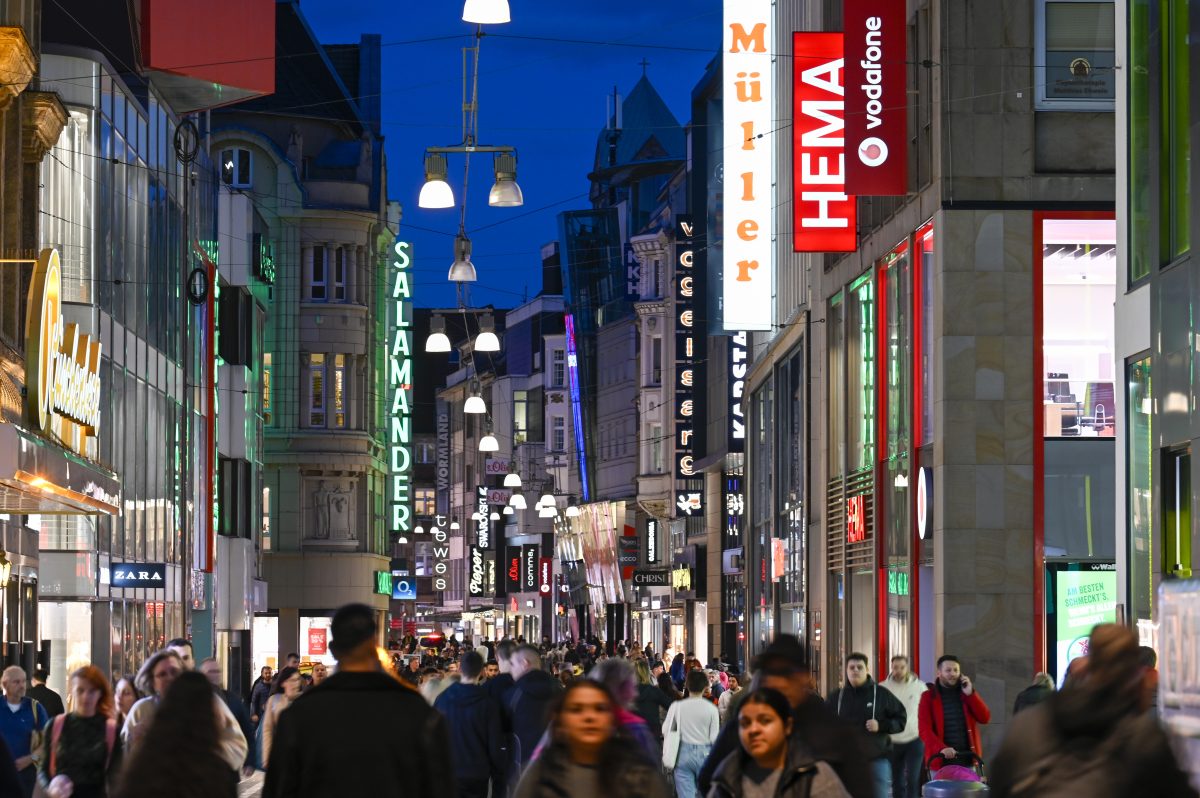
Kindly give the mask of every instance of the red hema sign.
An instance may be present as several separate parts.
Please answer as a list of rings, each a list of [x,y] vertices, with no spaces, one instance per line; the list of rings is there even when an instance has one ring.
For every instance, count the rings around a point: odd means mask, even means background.
[[[844,0],[845,112],[846,191],[858,195],[903,195],[907,193],[906,50],[905,4],[896,0]]]
[[[800,252],[836,252],[853,251],[856,247],[856,199],[846,194],[845,179],[845,102],[843,78],[843,34],[799,32],[793,34],[794,91],[793,135],[794,203],[794,250]]]

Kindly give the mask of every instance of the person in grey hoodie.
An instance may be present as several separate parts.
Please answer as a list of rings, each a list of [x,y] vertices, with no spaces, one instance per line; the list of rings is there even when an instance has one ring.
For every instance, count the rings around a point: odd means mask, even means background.
[[[907,718],[904,730],[891,735],[892,750],[888,757],[891,765],[893,798],[920,798],[920,779],[924,754],[924,746],[919,735],[919,708],[921,695],[928,686],[910,670],[908,658],[902,655],[892,657],[889,677],[882,683],[904,706]]]

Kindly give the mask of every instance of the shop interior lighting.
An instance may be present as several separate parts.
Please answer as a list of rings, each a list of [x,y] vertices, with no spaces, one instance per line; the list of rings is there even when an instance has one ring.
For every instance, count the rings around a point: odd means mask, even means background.
[[[463,21],[478,24],[502,24],[511,22],[510,6],[508,0],[466,0],[462,16]]]
[[[431,332],[426,341],[424,350],[428,353],[447,353],[451,351],[451,346],[450,341],[445,331],[445,319],[439,315],[434,315],[431,320]]]
[[[523,205],[523,194],[516,180],[516,154],[506,152],[494,154],[494,172],[496,180],[489,193],[489,205],[493,207],[517,207]]]
[[[425,209],[442,209],[454,207],[455,201],[453,191],[446,179],[448,171],[446,157],[440,154],[433,153],[425,155],[425,182],[421,189],[418,200],[418,207]]]
[[[474,349],[478,352],[500,352],[500,341],[494,330],[494,319],[491,313],[487,313],[480,316],[480,332],[475,340]]]
[[[471,255],[471,243],[460,226],[459,232],[455,239],[455,258],[450,268],[447,279],[451,282],[475,282],[477,278],[476,268],[470,259]]]
[[[898,473],[894,480],[894,486],[897,488],[908,488],[909,483],[907,475],[903,473]]]
[[[481,394],[481,387],[478,380],[473,380],[470,387],[470,394],[466,400],[464,406],[464,413],[473,414],[486,414],[487,411],[486,404]]]

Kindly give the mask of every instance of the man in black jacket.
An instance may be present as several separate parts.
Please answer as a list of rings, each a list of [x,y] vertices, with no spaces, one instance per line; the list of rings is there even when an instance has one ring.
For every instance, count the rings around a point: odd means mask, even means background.
[[[790,740],[808,749],[815,761],[823,761],[833,768],[852,798],[874,798],[875,792],[867,762],[869,746],[863,735],[839,719],[812,690],[812,677],[808,667],[806,653],[801,643],[793,635],[780,635],[752,662],[756,686],[776,689],[788,699],[793,708],[793,729]],[[740,750],[737,716],[732,716],[727,720],[699,774],[698,780],[699,794],[707,795],[717,768],[727,756]]]
[[[339,609],[332,619],[330,650],[339,662],[338,672],[302,695],[278,718],[263,793],[264,798],[327,798],[331,796],[371,796],[375,798],[403,798],[454,792],[449,739],[444,719],[415,690],[383,670],[377,649],[378,632],[374,610],[362,604],[350,604]]]
[[[437,697],[434,706],[445,718],[449,731],[457,778],[456,798],[487,798],[489,794],[489,780],[492,784],[491,793],[494,797],[504,795],[505,762],[500,707],[477,683],[483,668],[482,656],[475,651],[469,651],[460,658],[460,681],[450,686]]]
[[[520,765],[524,767],[530,760],[549,723],[549,709],[563,688],[561,682],[542,669],[540,653],[532,645],[520,645],[513,653],[511,660],[511,671],[516,683],[510,698],[511,715],[514,735],[518,751]]]
[[[869,674],[867,656],[855,651],[847,657],[845,669],[846,684],[828,696],[827,705],[852,726],[865,731],[871,744],[871,768],[877,798],[888,798],[891,791],[891,767],[887,756],[892,747],[890,735],[902,732],[906,727],[907,715],[905,707],[891,692],[874,681]]]

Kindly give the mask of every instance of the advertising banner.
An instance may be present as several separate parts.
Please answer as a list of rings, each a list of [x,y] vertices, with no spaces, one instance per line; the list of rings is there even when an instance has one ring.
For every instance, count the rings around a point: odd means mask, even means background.
[[[538,591],[541,596],[546,597],[551,595],[553,587],[553,558],[541,557],[538,562]]]
[[[771,330],[773,322],[772,282],[774,278],[772,184],[776,124],[773,111],[772,0],[724,0],[724,23],[722,57],[724,109],[723,120],[725,189],[724,193],[725,231],[723,245],[723,324],[725,330]]]
[[[504,563],[506,593],[516,593],[522,591],[522,548],[518,546],[507,546],[505,550],[506,554]]]
[[[843,33],[798,32],[793,35],[794,89],[793,123],[794,217],[794,250],[798,252],[848,252],[857,248],[856,198],[847,195],[845,180],[845,110]]]
[[[676,480],[682,480],[694,476],[694,464],[695,374],[695,362],[699,357],[697,350],[698,333],[695,322],[695,275],[693,271],[694,237],[694,224],[691,216],[679,215],[676,219],[675,325],[676,347],[676,361],[674,379],[675,428],[675,464]]]
[[[310,627],[308,631],[308,642],[307,647],[309,656],[324,656],[327,652],[327,634],[328,630],[326,628]]]
[[[417,596],[415,579],[409,575],[407,571],[399,570],[392,570],[392,596],[393,600],[415,601]]]
[[[903,195],[907,193],[907,83],[905,5],[891,0],[844,0],[843,19],[846,93],[845,98],[845,191],[855,195]]]
[[[538,590],[538,575],[539,545],[521,545],[521,590],[525,592],[531,592]]]
[[[472,597],[483,597],[487,591],[487,561],[490,555],[488,551],[479,546],[471,546],[468,567],[468,594]]]
[[[1071,565],[1081,570],[1055,570],[1054,588],[1056,684],[1061,685],[1070,662],[1076,658],[1087,654],[1088,640],[1094,625],[1116,622],[1117,584],[1117,573],[1113,563]]]

